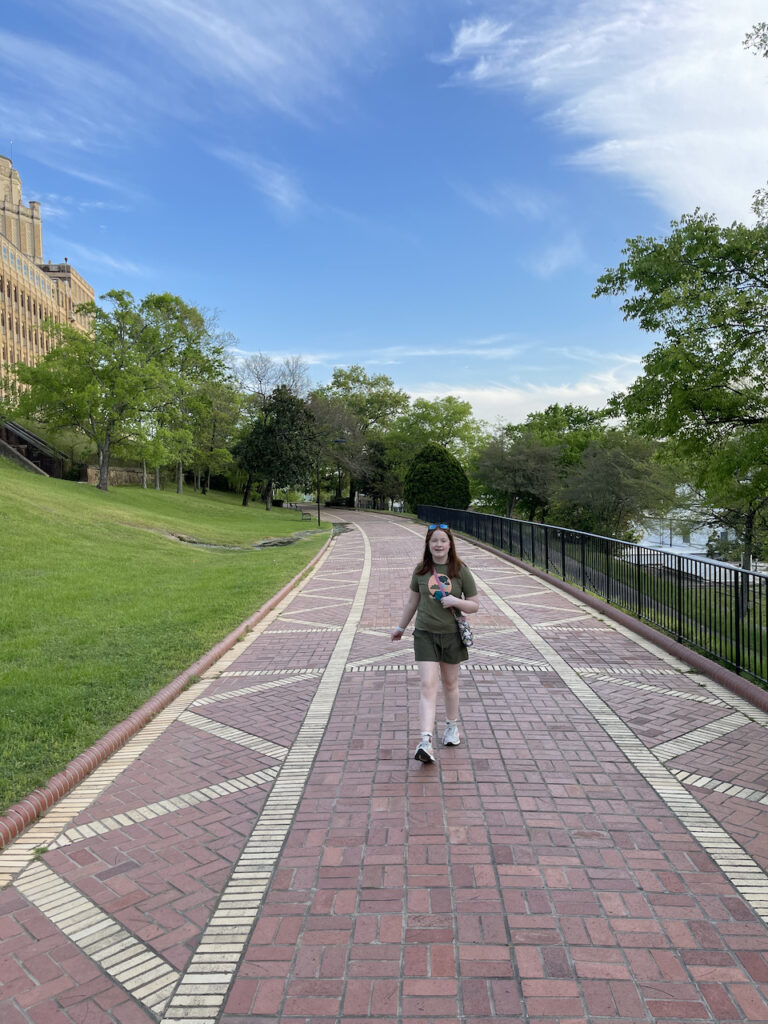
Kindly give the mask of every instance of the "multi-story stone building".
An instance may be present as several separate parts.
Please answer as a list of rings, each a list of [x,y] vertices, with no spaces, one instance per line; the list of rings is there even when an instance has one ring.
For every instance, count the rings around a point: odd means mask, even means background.
[[[0,363],[23,362],[33,366],[56,342],[40,326],[44,319],[60,322],[68,321],[85,330],[89,327],[87,318],[75,312],[77,304],[94,300],[94,290],[66,260],[62,263],[45,262],[43,258],[42,227],[39,202],[31,201],[27,207],[23,204],[20,178],[10,159],[0,155]]]

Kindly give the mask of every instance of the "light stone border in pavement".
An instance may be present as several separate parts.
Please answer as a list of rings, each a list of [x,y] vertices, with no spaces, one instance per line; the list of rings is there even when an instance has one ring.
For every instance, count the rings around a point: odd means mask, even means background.
[[[196,708],[256,694],[307,680],[320,675],[318,670],[298,672],[294,671],[292,675],[242,688],[203,697],[193,702],[192,707]],[[240,674],[230,673],[230,678]]]
[[[721,698],[713,696],[707,696],[682,690],[666,688],[646,683],[639,682],[638,680],[611,673],[606,673],[599,669],[582,668],[577,670],[580,674],[588,676],[596,683],[605,683],[612,686],[617,686],[654,694],[676,700],[683,700],[722,708],[727,706]],[[668,670],[671,675],[680,675],[672,670]]]
[[[742,786],[732,781],[728,781],[711,778],[680,769],[673,772],[679,781],[688,786],[703,788],[752,802],[757,802],[768,805],[768,794],[764,791]]]
[[[569,689],[659,796],[679,821],[700,844],[759,918],[768,926],[768,878],[760,866],[698,802],[658,758],[605,703],[538,631],[538,627],[531,626],[499,595],[481,575],[473,570],[475,577],[489,600],[516,625],[519,630],[551,665]],[[640,643],[657,653],[648,642]]]
[[[281,745],[244,731],[232,726],[228,726],[189,711],[185,711],[179,716],[178,721],[187,726],[244,747],[258,753],[262,753],[277,760],[283,760],[287,753],[287,748]]]
[[[371,572],[371,547],[365,532],[356,526],[363,540],[364,558],[357,588],[347,617],[303,723],[266,801],[257,823],[235,867],[185,972],[165,1011],[162,1024],[181,1021],[191,1024],[216,1024],[260,909],[315,759],[316,754],[326,728],[363,611]]]
[[[163,958],[121,926],[117,922],[44,864],[38,863],[25,872],[16,884],[16,889],[71,941],[120,985],[153,1013],[160,1013],[178,980],[179,972]]]
[[[666,762],[718,739],[751,723],[749,719],[740,712],[735,712],[727,716],[678,736],[671,740],[665,741],[650,748],[656,757],[662,762]]]
[[[274,766],[264,770],[230,779],[196,790],[185,793],[112,816],[68,829],[50,845],[50,849],[58,849],[76,842],[115,830],[127,827],[134,823],[143,823],[202,803],[212,801],[250,789],[272,783],[278,772],[280,766]]]

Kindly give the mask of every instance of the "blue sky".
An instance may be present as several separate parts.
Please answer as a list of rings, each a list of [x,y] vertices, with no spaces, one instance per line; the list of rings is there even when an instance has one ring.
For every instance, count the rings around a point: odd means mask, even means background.
[[[11,155],[22,178],[25,202],[37,198],[43,205],[45,258],[70,260],[97,290],[169,291],[218,314],[221,329],[233,332],[240,352],[303,357],[315,382],[327,383],[334,367],[360,363],[371,373],[384,372],[414,397],[463,396],[487,422],[515,422],[555,401],[597,405],[634,378],[652,341],[621,320],[617,302],[590,298],[598,274],[618,261],[626,237],[666,233],[671,219],[700,206],[722,219],[751,221],[751,193],[768,179],[768,64],[740,45],[750,27],[767,16],[761,0],[374,0],[24,0],[4,6],[0,40],[0,153]]]

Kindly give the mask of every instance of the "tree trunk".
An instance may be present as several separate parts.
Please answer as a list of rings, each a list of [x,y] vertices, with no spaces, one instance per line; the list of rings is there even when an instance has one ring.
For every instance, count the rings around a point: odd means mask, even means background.
[[[160,490],[160,467],[156,465],[154,473],[155,478],[155,482],[154,486],[156,490]]]
[[[177,463],[177,494],[183,494],[183,467],[182,462],[180,459]]]
[[[273,482],[272,480],[269,480],[266,487],[265,498],[265,508],[267,511],[271,509],[272,504]]]
[[[253,481],[252,474],[249,473],[245,485],[243,499],[242,503],[243,507],[247,507],[249,503],[250,497],[250,493]]]
[[[108,436],[103,443],[97,445],[99,469],[99,480],[97,488],[107,492],[108,486],[110,459],[110,440]]]
[[[142,460],[142,489],[147,489],[147,465],[146,460]]]
[[[210,468],[207,468],[205,474],[205,478],[202,482],[201,487],[202,494],[206,494],[210,488]]]

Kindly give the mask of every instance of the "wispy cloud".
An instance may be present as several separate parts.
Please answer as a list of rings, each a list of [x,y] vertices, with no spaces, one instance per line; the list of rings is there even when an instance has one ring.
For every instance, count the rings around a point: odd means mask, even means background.
[[[353,4],[340,0],[293,0],[289,3],[278,0],[136,0],[72,0],[95,19],[116,21],[127,38],[141,38],[142,43],[162,54],[164,73],[183,69],[190,78],[229,87],[231,100],[240,93],[250,101],[295,114],[341,92],[341,74],[355,65],[355,56],[375,38],[383,20],[375,0],[360,0]]]
[[[454,184],[455,191],[474,207],[491,216],[498,217],[517,215],[532,220],[543,220],[550,216],[556,203],[555,199],[541,191],[510,181],[495,182],[483,190],[466,184]]]
[[[87,270],[114,271],[139,277],[147,277],[152,275],[151,268],[126,259],[122,259],[111,254],[55,236],[49,237],[46,246],[46,250],[53,248],[60,251],[59,260],[65,256],[77,265],[78,270],[87,274]]]
[[[98,200],[79,200],[67,195],[61,195],[54,193],[36,193],[32,190],[27,198],[40,202],[42,216],[45,221],[57,219],[66,219],[78,214],[91,211],[129,212],[130,207],[122,203]]]
[[[212,154],[219,159],[232,165],[242,172],[255,188],[264,195],[277,207],[284,212],[293,214],[306,205],[308,200],[295,175],[278,164],[267,160],[257,155],[236,150],[214,149]]]
[[[546,279],[554,276],[562,270],[583,264],[586,259],[585,250],[579,238],[574,235],[570,234],[538,255],[533,257],[531,261],[531,267],[538,276]]]
[[[576,5],[548,7],[549,20],[525,31],[507,17],[490,14],[465,22],[455,31],[451,51],[441,59],[455,70],[451,80],[454,84],[499,90],[519,90],[546,103],[551,119],[568,133],[595,140],[572,155],[573,162],[600,172],[619,174],[674,216],[699,205],[727,219],[747,216],[753,191],[765,178],[768,165],[768,88],[765,62],[744,52],[741,43],[747,29],[766,15],[763,0],[677,0],[584,0]]]

